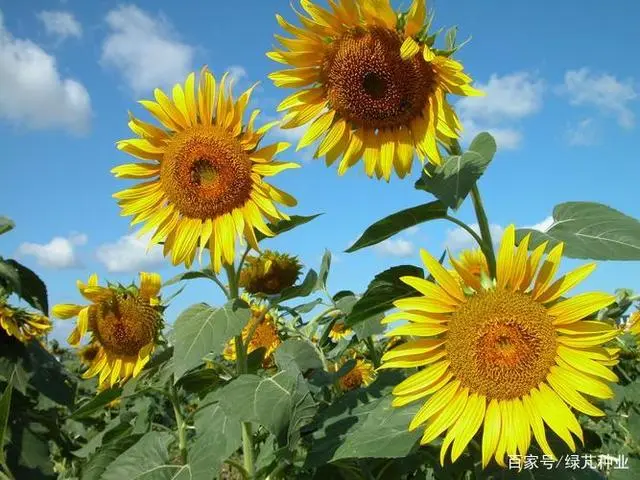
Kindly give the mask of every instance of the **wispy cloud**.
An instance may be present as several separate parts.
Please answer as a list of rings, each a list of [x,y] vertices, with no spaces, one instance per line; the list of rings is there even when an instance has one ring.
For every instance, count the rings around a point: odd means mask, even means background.
[[[121,5],[108,12],[105,20],[111,31],[107,36],[102,47],[101,61],[104,66],[113,68],[121,74],[134,93],[138,94],[149,91],[157,86],[167,87],[183,80],[192,69],[194,48],[180,41],[170,22],[161,15],[155,17],[133,5]]]
[[[30,256],[35,258],[37,264],[44,268],[55,269],[59,270],[73,268],[81,266],[76,250],[77,247],[87,244],[88,238],[86,234],[74,233],[66,237],[54,237],[50,242],[43,244],[25,242],[20,245],[17,252],[19,256]]]
[[[70,78],[63,78],[59,71],[56,58],[28,39],[14,38],[4,26],[2,12],[0,11],[0,82],[0,117],[14,124],[33,129],[61,129],[76,133],[84,133],[89,129],[91,117],[91,104],[88,90],[79,82]]]
[[[134,272],[146,269],[154,268],[162,264],[164,260],[161,246],[156,245],[147,251],[150,236],[149,234],[137,239],[137,234],[133,233],[119,238],[116,242],[103,244],[96,249],[96,256],[99,262],[103,264],[109,272],[115,273]]]
[[[444,247],[454,252],[464,249],[478,248],[477,243],[471,235],[465,230],[459,227],[447,230]],[[504,228],[497,224],[490,224],[490,230],[493,242],[496,246],[500,241],[504,232]],[[480,231],[478,223],[469,225],[473,231],[479,234]]]
[[[619,80],[614,76],[607,73],[595,73],[586,67],[578,70],[570,70],[565,73],[564,84],[557,88],[557,92],[568,97],[571,105],[578,106],[592,107],[605,115],[613,116],[621,127],[628,129],[635,127],[635,115],[630,106],[638,97],[634,79]]]
[[[600,140],[600,132],[593,118],[586,118],[575,124],[568,127],[565,133],[567,143],[572,146],[591,146],[597,144]]]
[[[37,14],[38,19],[42,22],[48,35],[54,36],[62,40],[71,37],[80,38],[82,35],[82,27],[71,12],[61,11],[42,11]]]
[[[542,107],[545,83],[535,75],[528,72],[518,72],[501,76],[493,73],[487,83],[476,83],[475,87],[484,91],[486,95],[482,97],[464,97],[457,102],[457,109],[465,130],[465,140],[469,141],[478,133],[482,131],[489,131],[496,139],[499,148],[506,149],[514,149],[520,146],[523,136],[517,125],[520,120],[538,112]]]

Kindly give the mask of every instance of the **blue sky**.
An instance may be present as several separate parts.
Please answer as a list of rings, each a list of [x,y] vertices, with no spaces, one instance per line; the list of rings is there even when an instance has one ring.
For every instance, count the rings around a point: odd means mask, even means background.
[[[275,106],[288,92],[273,88],[265,75],[279,67],[264,56],[278,30],[275,12],[294,20],[288,2],[277,0],[171,2],[141,1],[118,4],[107,1],[0,1],[0,132],[2,184],[0,191],[0,213],[15,219],[18,228],[0,238],[1,255],[15,257],[38,272],[49,286],[50,303],[80,301],[74,281],[95,272],[114,281],[130,282],[140,269],[158,271],[167,279],[182,270],[171,267],[156,251],[147,256],[110,195],[128,184],[109,175],[110,168],[130,160],[113,146],[117,140],[128,137],[127,110],[144,115],[136,100],[150,97],[153,88],[183,81],[185,74],[206,64],[217,75],[230,68],[238,82],[237,90],[261,80],[252,105],[263,110],[263,121],[276,117]],[[619,0],[612,9],[601,3],[572,0],[528,2],[459,0],[430,2],[436,13],[435,26],[459,25],[460,39],[473,34],[473,39],[457,56],[488,96],[457,103],[468,136],[485,129],[495,133],[500,151],[479,184],[496,234],[509,222],[528,227],[545,221],[557,203],[575,200],[599,201],[640,219],[640,203],[633,201],[640,167],[636,144],[640,65],[630,60],[629,50],[640,42],[636,19],[640,17],[640,4],[633,0]],[[325,212],[319,219],[264,245],[298,254],[308,267],[317,268],[325,247],[336,253],[329,282],[330,290],[362,290],[376,273],[392,265],[419,262],[418,248],[427,248],[438,256],[445,244],[456,250],[471,243],[449,224],[438,221],[399,235],[379,247],[348,254],[341,253],[371,223],[397,210],[430,200],[412,188],[415,177],[386,183],[368,179],[358,167],[339,178],[335,170],[310,159],[310,150],[295,153],[293,147],[281,157],[302,162],[303,168],[280,174],[273,183],[297,197],[300,205],[288,213],[304,215]],[[637,263],[604,262],[579,290],[636,287],[639,270]],[[169,322],[185,307],[197,301],[221,302],[213,284],[198,280],[190,284],[168,311]],[[473,222],[469,203],[459,211],[460,218]],[[296,132],[276,132],[271,136],[295,140]],[[70,324],[60,326],[56,336],[64,336]],[[565,270],[580,263],[566,260]]]

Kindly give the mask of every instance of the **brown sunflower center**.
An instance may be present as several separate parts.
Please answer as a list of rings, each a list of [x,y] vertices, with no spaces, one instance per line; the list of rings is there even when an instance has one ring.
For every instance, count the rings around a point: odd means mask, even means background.
[[[554,362],[556,351],[555,330],[545,308],[523,293],[496,290],[472,296],[451,318],[447,335],[446,347],[451,363],[451,370],[464,387],[493,399],[508,399],[522,397],[544,380]]]
[[[187,130],[176,133],[168,147],[161,166],[161,180],[163,188],[169,200],[182,215],[192,218],[208,219],[220,216],[244,205],[249,198],[252,187],[251,171],[252,163],[239,143],[226,131],[214,126],[195,126]]]
[[[90,326],[96,338],[106,351],[112,355],[131,356],[136,356],[143,347],[154,341],[158,326],[158,314],[154,308],[133,295],[119,293],[108,300],[95,306],[90,309]]]
[[[335,41],[328,51],[323,61],[321,79],[327,91],[327,97],[332,107],[343,117],[358,126],[375,129],[390,128],[406,125],[421,114],[434,90],[436,77],[433,70],[420,54],[408,60],[402,60],[400,53],[402,39],[395,31],[380,27],[374,27],[367,30],[360,28],[349,31]]]
[[[352,390],[360,387],[363,383],[363,379],[362,372],[357,364],[353,369],[340,378],[339,382],[343,390]]]

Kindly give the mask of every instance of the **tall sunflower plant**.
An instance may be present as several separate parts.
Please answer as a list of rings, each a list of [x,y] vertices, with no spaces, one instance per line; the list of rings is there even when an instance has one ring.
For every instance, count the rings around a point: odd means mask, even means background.
[[[484,95],[457,57],[457,28],[434,32],[425,0],[412,0],[405,11],[394,9],[389,0],[329,0],[324,7],[310,0],[299,0],[292,10],[277,16],[276,45],[266,56],[280,65],[268,77],[282,94],[279,121],[264,123],[251,101],[254,86],[236,96],[228,74],[216,75],[206,66],[169,90],[154,89],[152,99],[139,101],[146,114],[129,113],[130,138],[119,141],[116,148],[134,159],[110,170],[115,179],[133,182],[113,195],[125,217],[183,273],[165,281],[155,272],[140,272],[130,285],[114,284],[94,274],[76,283],[78,295],[54,306],[50,314],[67,325],[69,347],[45,339],[51,327],[45,286],[35,273],[13,260],[0,260],[0,478],[117,479],[355,479],[568,478],[636,478],[640,468],[640,297],[631,291],[572,293],[602,260],[640,260],[640,222],[608,206],[590,202],[567,202],[554,207],[552,224],[545,232],[508,225],[501,239],[493,238],[479,186],[499,147],[489,133],[481,133],[467,144],[461,141],[462,124],[454,108],[455,98]],[[307,267],[295,253],[267,249],[268,240],[313,221],[319,214],[295,215],[296,198],[277,186],[280,176],[299,174],[294,152],[307,148],[340,176],[361,167],[368,181],[389,182],[395,175],[426,195],[424,203],[395,212],[369,226],[347,252],[362,250],[418,224],[443,220],[464,229],[478,245],[460,253],[420,251],[419,265],[397,265],[375,275],[363,292],[330,290],[331,253],[326,251],[317,269]],[[170,301],[197,278],[211,286],[211,297],[171,317]],[[304,131],[296,146],[268,139],[268,132],[275,127]],[[567,273],[559,273],[562,257],[591,261]],[[471,202],[476,217],[469,224],[457,214],[464,202]],[[12,221],[1,217],[0,235],[14,228]]]

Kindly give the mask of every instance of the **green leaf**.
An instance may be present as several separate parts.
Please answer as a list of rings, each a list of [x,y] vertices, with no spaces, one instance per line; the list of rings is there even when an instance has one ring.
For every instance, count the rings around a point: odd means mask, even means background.
[[[384,314],[377,314],[353,326],[353,329],[358,338],[358,339],[362,340],[370,336],[381,334],[385,331],[385,326],[380,322],[384,318]]]
[[[588,202],[565,202],[554,207],[553,214],[554,223],[546,232],[530,229],[517,229],[516,236],[518,244],[529,232],[532,236],[528,248],[533,249],[545,241],[549,242],[547,251],[560,242],[564,242],[563,255],[568,258],[602,260],[640,260],[640,222],[636,219],[628,216],[610,207],[598,203]]]
[[[321,266],[316,287],[316,289],[322,289],[327,287],[327,279],[329,274],[331,263],[331,253],[329,250],[325,250],[325,252],[322,258]]]
[[[29,382],[40,394],[61,405],[71,407],[74,401],[75,395],[75,383],[58,360],[38,342],[31,342],[27,345],[26,350],[28,357],[29,370],[31,374]]]
[[[311,312],[314,308],[323,303],[321,298],[318,298],[314,300],[294,307],[293,306],[293,310],[299,314]]]
[[[347,290],[341,290],[336,293],[333,297],[333,301],[336,302],[342,298],[344,297],[348,297],[350,296],[355,297],[355,293],[353,291]]]
[[[4,216],[0,216],[0,235],[1,235],[10,231],[15,227],[15,223],[10,219],[9,218]]]
[[[276,236],[280,234],[293,229],[299,226],[307,223],[313,220],[323,214],[317,214],[309,216],[300,216],[296,215],[290,216],[290,220],[281,220],[277,222],[273,223],[269,223],[268,226],[271,230]],[[272,238],[267,236],[260,232],[256,231],[256,237],[258,241],[262,241],[266,238]]]
[[[229,415],[242,421],[260,423],[275,436],[281,446],[294,447],[300,436],[300,429],[312,420],[316,407],[307,385],[300,371],[293,363],[289,363],[286,370],[282,370],[270,377],[262,378],[256,375],[242,375],[237,378],[218,391],[217,397],[222,408]]]
[[[132,432],[132,427],[127,423],[122,421],[121,417],[116,417],[115,419],[108,423],[104,429],[88,439],[87,443],[80,448],[72,452],[74,456],[84,459],[90,456],[104,445],[106,445],[125,437],[129,436]]]
[[[420,268],[410,265],[401,265],[389,269],[377,275],[369,285],[366,291],[353,307],[352,311],[344,321],[347,326],[351,327],[378,314],[383,313],[393,307],[393,302],[399,299],[417,295],[416,290],[401,281],[400,278],[404,276],[412,276],[424,278],[424,271]]]
[[[71,418],[76,419],[83,418],[89,416],[95,412],[104,408],[106,405],[120,397],[123,388],[118,387],[112,388],[105,390],[78,408],[71,414]]]
[[[315,348],[310,342],[304,339],[295,339],[291,338],[282,343],[274,352],[274,358],[277,365],[281,370],[286,370],[290,363],[295,363],[302,373],[312,369],[322,369],[323,365],[322,361]]]
[[[638,472],[640,472],[640,459],[636,458],[631,458],[627,457],[628,463],[624,468],[613,468],[608,476],[608,480],[636,480],[637,478]]]
[[[0,287],[4,286],[5,289],[8,289],[10,293],[16,292],[16,293],[20,292],[20,277],[18,273],[13,266],[4,259],[0,258]]]
[[[227,415],[219,404],[214,404],[198,411],[194,418],[197,435],[192,445],[189,449],[189,459],[190,471],[192,480],[210,480],[220,468],[223,462],[240,447],[242,437],[240,421]],[[202,400],[204,404],[208,403],[209,396]]]
[[[166,281],[163,286],[169,286],[178,283],[182,281],[194,279],[204,278],[212,280],[217,278],[213,270],[209,269],[204,269],[200,271],[187,271],[179,274]]]
[[[15,292],[30,305],[47,315],[48,311],[47,289],[45,284],[33,271],[16,261],[11,259],[2,261],[10,267],[11,267],[17,272],[18,288]]]
[[[107,468],[100,479],[105,480],[122,480],[126,479],[147,480],[170,480],[176,477],[179,472],[190,467],[183,465],[173,465],[169,464],[168,446],[174,439],[172,434],[164,432],[150,432],[145,435],[136,443],[115,459]]]
[[[398,233],[406,229],[424,222],[445,217],[447,213],[447,208],[441,201],[434,201],[429,203],[409,208],[395,213],[388,216],[368,227],[359,239],[350,247],[345,252],[350,253],[369,246],[377,244]]]
[[[482,175],[491,161],[496,151],[496,142],[489,133],[481,133],[473,141],[467,151],[461,155],[449,157],[441,167],[435,167],[430,164],[425,167],[429,174],[423,172],[421,177],[415,184],[416,189],[424,190],[431,193],[445,205],[455,210],[459,208],[475,184]]]
[[[284,302],[284,301],[299,297],[305,297],[311,294],[317,289],[318,281],[318,274],[312,269],[310,269],[305,278],[301,284],[284,289],[281,293],[278,299],[278,302]]]
[[[11,397],[13,388],[11,382],[8,382],[0,400],[0,464],[6,464],[4,449],[5,438],[11,406]]]
[[[421,435],[421,431],[408,432],[408,425],[421,405],[419,401],[405,407],[392,407],[391,389],[403,379],[395,372],[383,372],[375,382],[369,387],[348,392],[323,412],[315,422],[318,427],[312,436],[313,441],[305,466],[309,468],[318,466],[341,459],[354,458],[399,458],[407,456],[414,450]]]
[[[174,342],[174,361],[173,370],[176,381],[180,379],[184,373],[203,363],[203,358],[210,353],[217,354],[221,353],[228,340],[233,337],[240,334],[250,317],[250,311],[247,304],[241,301],[230,301],[222,307],[217,309],[203,303],[193,305],[181,313],[175,321],[173,330]]]
[[[111,463],[119,456],[138,442],[142,435],[128,435],[109,445],[101,448],[96,454],[91,457],[82,470],[82,480],[100,480],[102,475]]]
[[[182,388],[188,393],[196,393],[201,395],[217,387],[220,382],[219,375],[212,369],[205,368],[200,370],[190,372],[181,377],[175,385]]]

